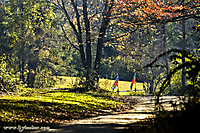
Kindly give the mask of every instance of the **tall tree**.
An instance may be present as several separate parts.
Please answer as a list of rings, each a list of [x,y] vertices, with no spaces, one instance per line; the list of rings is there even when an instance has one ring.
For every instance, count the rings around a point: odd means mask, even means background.
[[[34,80],[36,68],[38,63],[38,59],[39,49],[43,48],[43,46],[42,45],[37,43],[42,37],[44,37],[45,30],[49,28],[51,25],[51,21],[53,18],[52,10],[50,6],[43,0],[35,0],[37,1],[31,0],[26,1],[20,0],[11,0],[3,7],[4,11],[4,22],[1,23],[6,27],[5,33],[7,37],[11,40],[9,44],[10,51],[5,53],[11,58],[9,59],[15,60],[14,63],[12,62],[16,66],[18,66],[18,70],[14,70],[16,71],[20,71],[21,73],[21,78],[24,83],[25,81],[25,77],[24,73],[25,71],[25,67],[28,66],[28,72],[27,81],[30,82],[30,78],[32,77],[33,81],[31,86],[33,87]],[[33,72],[32,74],[30,73]]]
[[[100,0],[101,1],[91,1],[85,0],[81,1],[77,0],[71,0],[67,1],[63,0],[59,0],[53,3],[56,5],[54,6],[63,11],[68,22],[68,23],[65,25],[70,26],[75,36],[75,41],[74,39],[73,37],[69,37],[67,32],[66,32],[69,27],[64,27],[66,26],[61,25],[63,30],[64,35],[67,40],[80,54],[83,69],[85,70],[85,74],[87,82],[87,87],[90,87],[91,83],[96,80],[98,83],[98,77],[101,59],[102,54],[102,50],[104,41],[104,37],[110,20],[112,9],[114,4],[114,0],[109,1],[107,0],[104,2]],[[92,47],[96,45],[96,54],[94,62],[94,64],[92,60]],[[97,39],[95,38],[98,33]],[[93,40],[91,39],[94,38]]]
[[[183,35],[182,44],[182,50],[186,51],[186,38],[185,25],[185,19],[183,19],[182,22],[182,37]],[[186,75],[185,71],[186,73],[185,67],[183,67],[182,72],[182,89],[184,89],[186,80]],[[182,55],[183,59],[182,58],[183,65],[185,62],[185,55]]]

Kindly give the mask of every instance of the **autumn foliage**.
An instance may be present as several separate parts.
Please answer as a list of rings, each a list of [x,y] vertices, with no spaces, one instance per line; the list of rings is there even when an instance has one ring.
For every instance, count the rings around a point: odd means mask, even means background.
[[[171,19],[175,17],[184,16],[185,14],[183,16],[183,12],[188,11],[189,14],[196,14],[196,10],[191,10],[193,9],[200,6],[199,3],[199,1],[195,0],[191,0],[187,2],[176,2],[172,0],[170,1],[164,2],[160,0],[122,0],[118,2],[117,2],[116,6],[115,11],[121,8],[123,16],[127,18],[125,19],[132,22],[141,23],[148,23],[157,22],[157,20],[163,21],[163,22],[168,20],[166,19]]]

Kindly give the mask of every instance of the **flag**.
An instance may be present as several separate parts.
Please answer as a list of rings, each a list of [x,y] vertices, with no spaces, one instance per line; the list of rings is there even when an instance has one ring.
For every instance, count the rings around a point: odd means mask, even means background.
[[[119,76],[117,74],[117,77],[111,88],[113,90],[117,88],[118,86]]]
[[[132,81],[130,88],[132,91],[132,87],[135,82],[136,84],[136,73],[135,73],[133,78]]]

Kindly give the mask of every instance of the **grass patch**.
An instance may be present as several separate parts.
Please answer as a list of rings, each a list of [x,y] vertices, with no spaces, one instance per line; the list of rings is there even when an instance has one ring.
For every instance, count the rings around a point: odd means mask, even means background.
[[[58,90],[36,89],[23,89],[22,93],[18,95],[2,96],[0,98],[0,121],[1,125],[4,123],[17,123],[21,122],[25,123],[29,122],[40,123],[57,123],[74,119],[86,118],[92,116],[95,112],[105,110],[105,109],[116,108],[122,104],[122,103],[96,97],[96,98],[91,95],[87,94],[75,93],[70,93],[65,90]]]
[[[54,76],[54,78],[57,82],[56,83],[55,88],[71,88],[73,83],[77,80],[77,77],[73,77],[61,76]]]
[[[0,125],[1,129],[4,125],[13,125],[25,123],[23,124],[27,125],[31,125],[27,123],[29,123],[46,125],[52,125],[69,121],[75,119],[81,119],[100,115],[109,113],[109,111],[105,111],[103,110],[117,111],[127,109],[130,107],[122,105],[122,101],[118,97],[118,99],[112,98],[120,95],[116,94],[118,93],[113,93],[111,89],[112,84],[115,80],[101,79],[99,84],[102,89],[97,90],[96,92],[78,93],[69,92],[68,90],[72,87],[73,83],[79,82],[77,77],[71,77],[59,76],[54,78],[58,81],[55,88],[66,88],[57,90],[53,89],[41,89],[23,88],[20,93],[13,95],[0,95]],[[119,88],[122,90],[127,90],[132,82],[120,81],[119,84]],[[139,82],[137,87],[141,86]],[[134,101],[131,106],[135,104]],[[119,100],[121,102],[115,102]],[[128,99],[123,100],[127,101]]]
[[[56,78],[56,76],[53,78],[57,79],[57,83],[55,87],[56,88],[72,88],[72,86],[75,82],[79,82],[79,79],[75,77],[58,76]],[[119,92],[120,95],[135,95],[133,92],[129,92],[131,83],[131,81],[119,81],[119,88],[118,86],[119,90],[120,91],[126,91],[128,92]],[[107,91],[112,91],[112,89],[111,88],[115,80],[105,79],[100,79],[99,82],[100,89],[101,88]],[[136,83],[136,95],[138,95],[142,94],[143,92],[144,94],[143,87],[143,83],[137,82]],[[133,86],[133,90],[135,90],[135,83]],[[118,90],[114,90],[115,92]]]

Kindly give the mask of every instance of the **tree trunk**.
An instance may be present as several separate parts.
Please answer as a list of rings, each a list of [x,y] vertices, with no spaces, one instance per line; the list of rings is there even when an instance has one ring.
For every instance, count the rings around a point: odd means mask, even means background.
[[[164,52],[168,51],[167,50],[166,41],[167,43],[166,39],[165,26],[165,24],[161,25],[163,26],[163,39],[164,49],[165,51]],[[166,55],[165,58],[166,70],[168,72],[166,72],[168,76],[169,72],[169,68],[168,59],[168,55]],[[170,92],[171,94],[171,86],[169,81],[169,86]]]
[[[103,40],[108,24],[110,20],[111,12],[111,10],[113,6],[114,0],[111,0],[111,4],[110,6],[107,2],[109,1],[106,1],[105,6],[105,8],[103,14],[102,13],[103,19],[101,24],[100,33],[99,31],[99,36],[97,44],[97,48],[96,57],[94,68],[96,74],[99,74],[100,62],[101,62],[102,50],[104,41]]]
[[[154,82],[153,78],[150,82],[150,94],[153,94],[154,84]]]
[[[23,83],[25,83],[25,79],[24,72],[25,62],[23,58],[22,59],[22,66],[21,64],[22,69],[21,74],[22,72],[22,79]]]
[[[90,29],[90,25],[88,17],[87,6],[87,0],[83,0],[83,13],[85,26],[86,30],[85,28],[86,32],[86,59],[87,57],[86,65],[86,79],[87,81],[90,80],[90,76],[92,72],[91,71],[91,61],[92,63],[91,54],[91,38]],[[87,83],[87,88],[89,87]]]
[[[20,70],[22,69],[21,65],[22,67],[21,62],[19,59],[19,68],[20,76],[20,80],[22,80],[22,71]]]
[[[153,87],[155,87],[154,84],[155,75],[154,70],[155,69],[151,68],[152,74],[152,78],[150,82],[150,94],[153,94],[155,92],[156,88]]]
[[[33,72],[31,72],[31,80],[32,78],[31,83],[31,88],[34,88],[35,79],[36,73],[36,67],[35,69],[34,67]]]
[[[30,71],[31,71],[30,68],[30,62],[28,62],[28,71],[27,78],[26,82],[29,88],[31,86],[30,83],[31,82],[30,79],[31,78]]]
[[[24,66],[25,62],[24,62],[22,57],[20,62],[19,60],[19,66],[20,76],[20,80],[24,82],[23,83],[25,82],[24,71]]]
[[[185,30],[185,20],[183,20],[182,23],[182,33],[183,37],[182,42],[182,50],[186,50],[186,44],[185,33],[186,35]],[[185,72],[186,72],[185,67],[182,69],[182,88],[181,92],[183,95],[184,90],[183,90],[185,87],[185,81],[186,77]],[[182,54],[183,57],[182,62],[184,65],[185,61],[185,57],[184,56],[186,55]]]
[[[35,78],[36,74],[37,62],[33,60],[29,60],[28,64],[28,68],[29,72],[27,78],[27,82],[29,87],[34,88]]]

